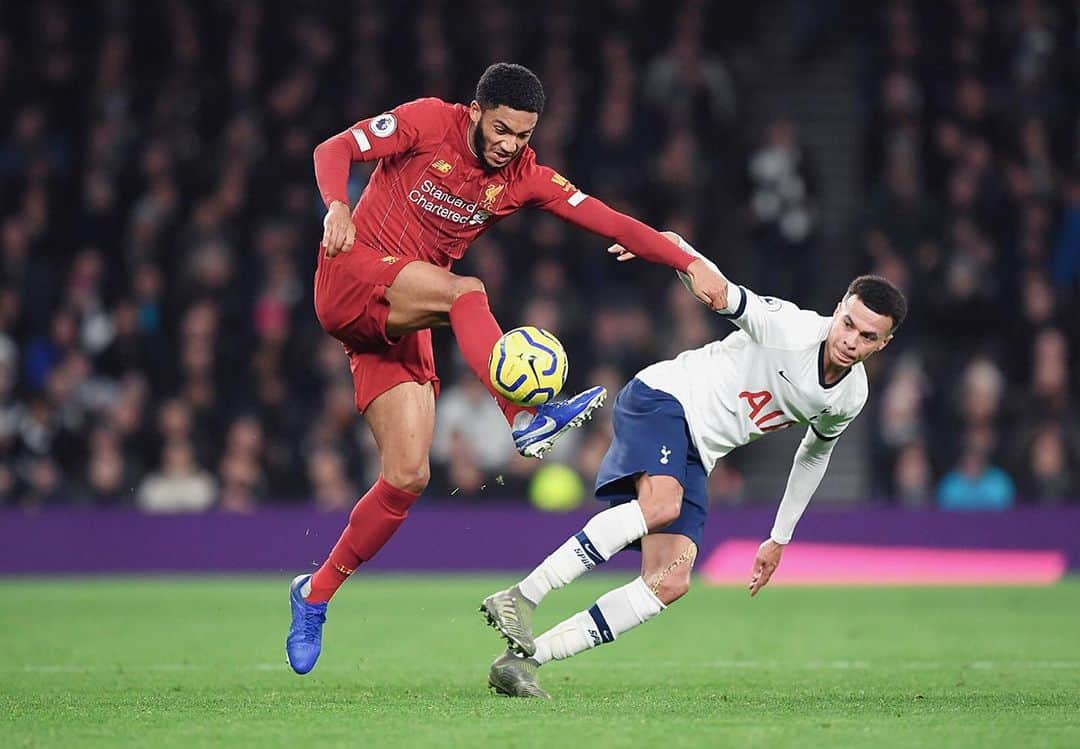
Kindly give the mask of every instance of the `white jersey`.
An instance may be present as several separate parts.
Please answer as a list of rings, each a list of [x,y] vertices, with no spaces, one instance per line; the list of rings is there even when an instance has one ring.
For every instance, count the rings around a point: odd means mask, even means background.
[[[636,376],[650,387],[673,395],[683,407],[691,436],[707,471],[711,471],[720,457],[773,431],[794,425],[808,425],[820,440],[834,440],[860,412],[868,396],[867,378],[862,362],[852,366],[840,380],[830,385],[824,384],[823,353],[831,318],[801,309],[789,302],[756,294],[729,282],[728,307],[722,314],[741,329],[727,337],[647,367]]]

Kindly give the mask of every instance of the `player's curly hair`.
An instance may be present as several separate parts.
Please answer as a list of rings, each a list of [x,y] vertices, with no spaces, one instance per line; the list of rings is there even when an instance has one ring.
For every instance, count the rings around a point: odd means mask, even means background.
[[[529,69],[518,64],[500,62],[493,64],[487,68],[479,80],[474,98],[484,110],[503,105],[515,110],[542,114],[545,102],[545,96],[542,84],[536,75]]]
[[[906,299],[902,291],[886,278],[876,275],[860,275],[850,283],[844,298],[855,295],[872,311],[878,314],[889,316],[892,320],[892,325],[890,333],[899,328],[906,316],[908,307]]]

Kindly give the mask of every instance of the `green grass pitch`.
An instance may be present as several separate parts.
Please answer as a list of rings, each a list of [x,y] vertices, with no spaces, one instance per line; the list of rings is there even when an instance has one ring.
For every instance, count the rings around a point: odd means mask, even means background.
[[[740,589],[699,586],[659,618],[615,643],[541,670],[551,702],[494,697],[486,688],[487,665],[500,651],[500,642],[475,611],[480,598],[513,577],[396,577],[359,574],[346,587],[330,607],[322,659],[312,675],[297,677],[284,664],[288,578],[125,578],[0,581],[0,746],[263,747],[656,747],[993,747],[1080,746],[1080,580],[1038,589],[769,588],[753,601]],[[586,606],[624,577],[592,576],[550,596],[538,613],[539,630]]]

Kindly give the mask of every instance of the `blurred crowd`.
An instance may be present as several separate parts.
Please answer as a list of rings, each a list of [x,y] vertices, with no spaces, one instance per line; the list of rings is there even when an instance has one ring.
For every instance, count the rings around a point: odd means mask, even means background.
[[[933,501],[952,509],[1004,508],[1020,502],[1051,503],[1080,498],[1080,427],[1077,398],[1080,369],[1080,151],[1080,29],[1075,4],[1023,0],[1008,3],[958,0],[948,3],[892,2],[875,16],[867,154],[869,197],[859,230],[866,267],[889,276],[910,291],[912,319],[876,378],[875,491],[915,505]]]
[[[762,13],[699,0],[661,6],[640,0],[513,5],[486,0],[328,3],[227,0],[217,3],[46,0],[0,11],[0,317],[0,505],[136,506],[149,511],[248,510],[261,504],[311,502],[327,510],[348,508],[379,472],[370,436],[356,410],[342,346],[321,331],[312,312],[311,283],[323,212],[310,164],[313,145],[357,120],[421,95],[467,102],[484,67],[496,59],[524,62],[543,80],[549,102],[532,143],[541,158],[591,193],[655,226],[677,230],[747,285],[809,304],[806,280],[827,259],[816,207],[820,188],[796,124],[784,118],[750,133],[745,111],[755,93],[742,85],[730,51],[742,40],[762,35]],[[858,252],[850,270],[883,272],[910,292],[913,316],[872,372],[872,496],[966,508],[1080,498],[1080,442],[1075,425],[1080,319],[1074,312],[1080,275],[1076,14],[1049,2],[884,3],[853,22],[866,42],[866,199],[850,221]],[[557,331],[571,355],[568,390],[599,383],[616,392],[641,366],[725,334],[730,326],[707,313],[664,268],[610,262],[605,242],[541,214],[522,212],[480,238],[455,270],[482,277],[503,328],[529,323]],[[562,443],[545,471],[515,455],[501,415],[461,361],[448,331],[435,335],[441,381],[431,495],[478,498],[530,493],[555,504],[574,501],[592,479],[610,437],[609,411]],[[737,462],[722,463],[711,480],[715,495],[738,502],[743,488]],[[354,165],[350,194],[357,199],[371,166]]]

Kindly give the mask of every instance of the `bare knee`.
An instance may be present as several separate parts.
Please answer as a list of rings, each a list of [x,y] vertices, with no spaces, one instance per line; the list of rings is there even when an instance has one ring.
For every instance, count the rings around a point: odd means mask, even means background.
[[[430,466],[426,455],[421,458],[401,458],[384,460],[383,469],[383,478],[393,486],[411,493],[419,494],[424,491],[430,479]]]
[[[654,495],[644,502],[639,499],[639,503],[649,531],[660,530],[671,524],[679,517],[681,510],[681,496],[662,495],[658,497]]]
[[[637,498],[648,529],[652,531],[662,529],[677,519],[680,515],[683,493],[681,485],[670,477],[656,477],[644,476],[639,479],[637,486]]]
[[[641,572],[646,583],[654,593],[665,605],[669,605],[683,596],[689,591],[691,575],[697,552],[696,544],[690,543],[677,552],[671,554],[657,562],[652,563],[650,567]]]
[[[450,291],[451,303],[465,294],[478,291],[485,292],[485,288],[482,282],[479,278],[468,276],[454,276],[450,285]]]
[[[669,605],[685,595],[690,589],[690,569],[686,567],[685,571],[674,573],[662,579],[651,582],[646,578],[647,583],[656,595],[665,605]]]

